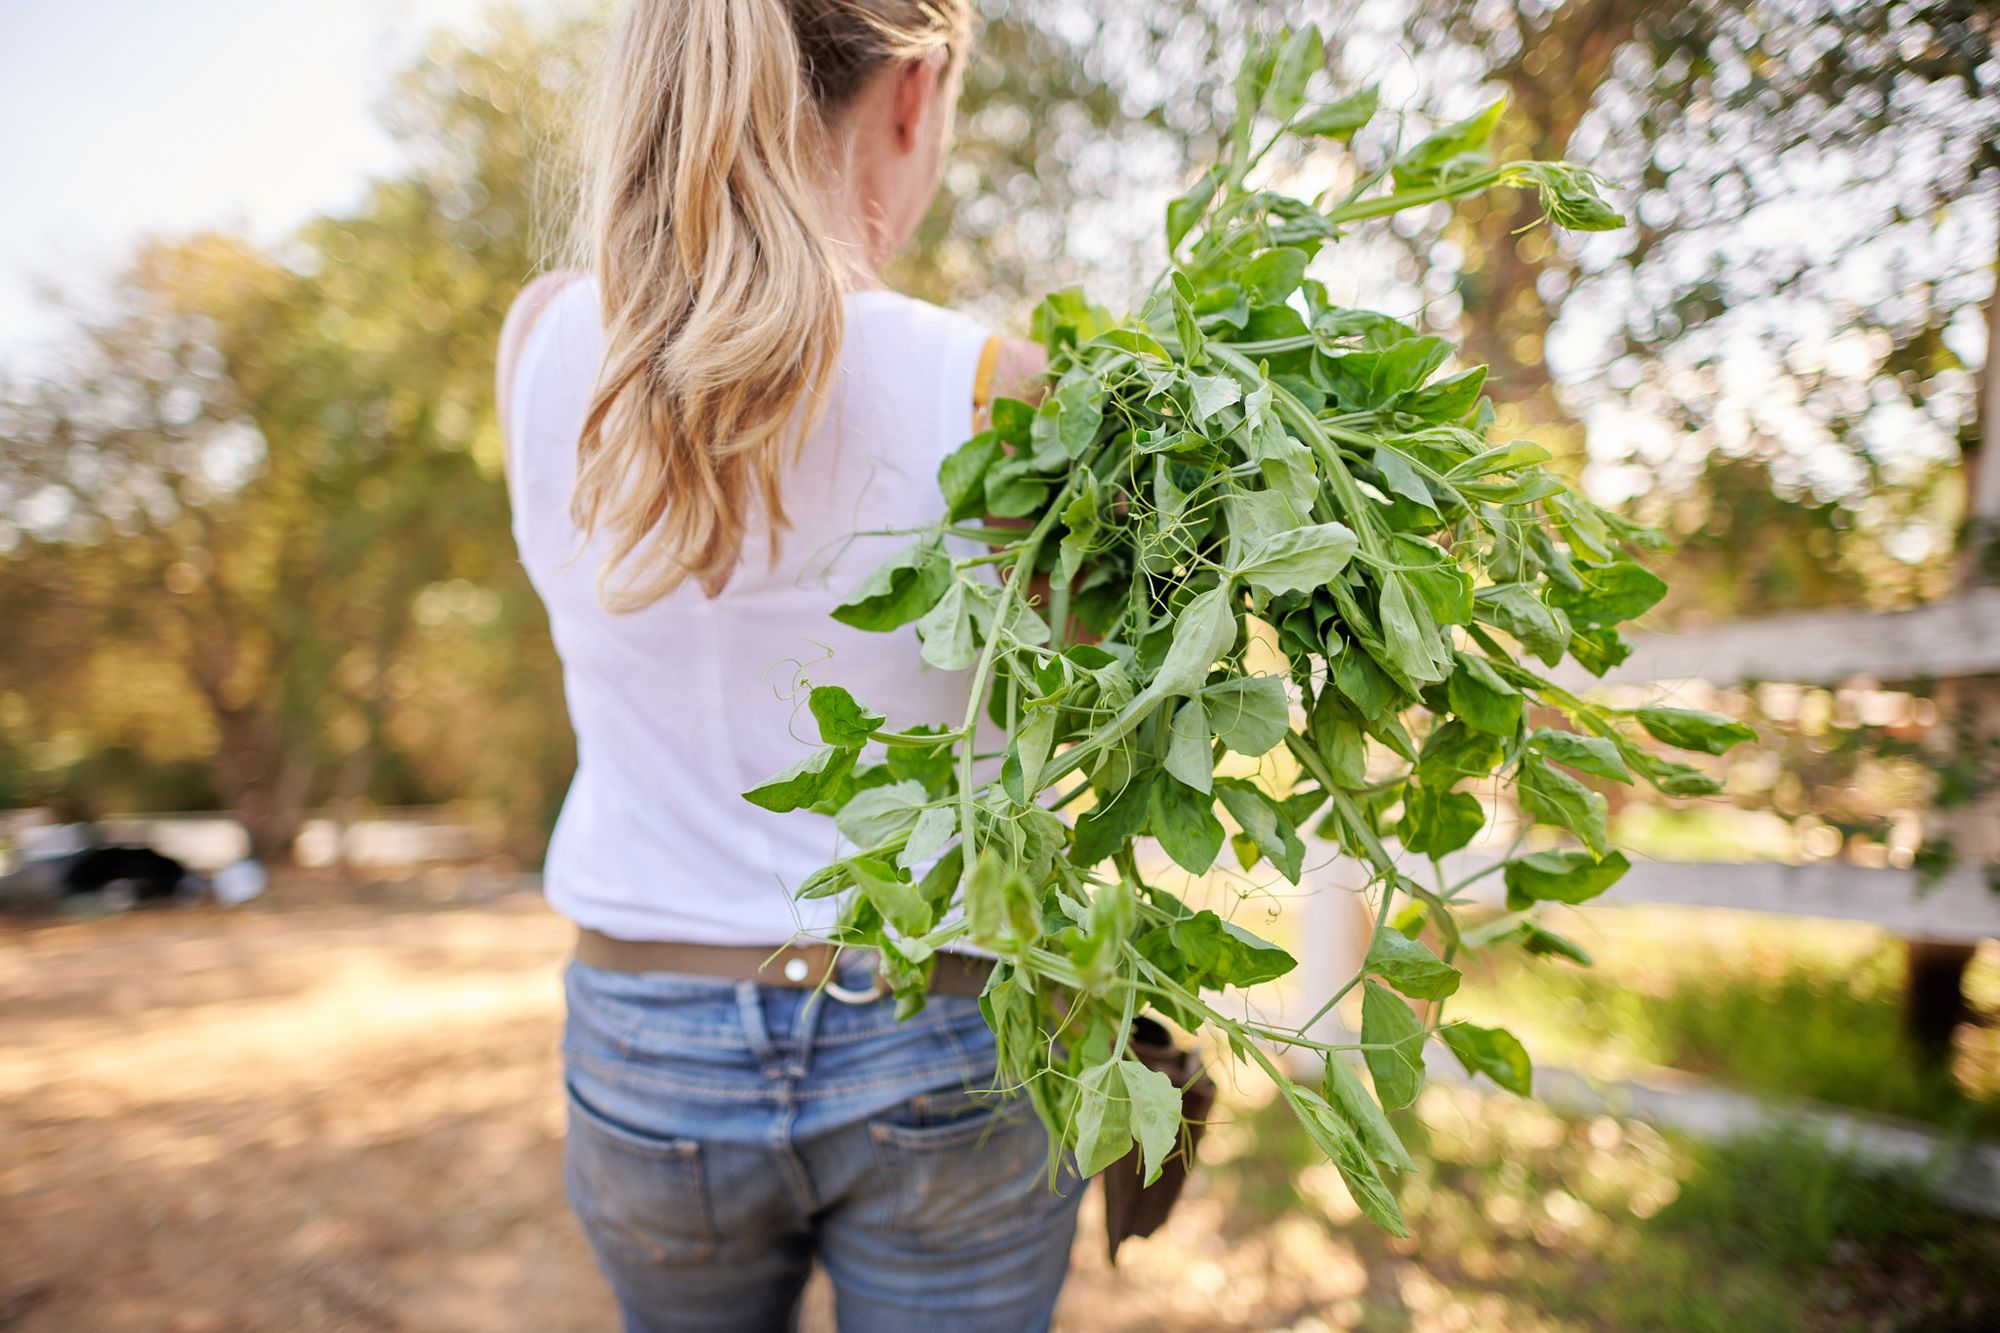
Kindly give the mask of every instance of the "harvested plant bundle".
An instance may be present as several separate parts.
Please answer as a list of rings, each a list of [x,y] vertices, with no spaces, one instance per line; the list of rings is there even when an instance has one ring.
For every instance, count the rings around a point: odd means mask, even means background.
[[[1665,585],[1632,556],[1661,538],[1578,494],[1531,441],[1491,444],[1483,366],[1436,378],[1454,347],[1387,315],[1332,305],[1307,263],[1354,223],[1499,187],[1537,189],[1550,222],[1585,231],[1621,225],[1589,173],[1564,164],[1488,162],[1499,104],[1416,143],[1335,199],[1311,203],[1245,184],[1261,158],[1287,135],[1345,144],[1376,112],[1373,89],[1328,105],[1306,105],[1322,42],[1310,28],[1249,55],[1236,81],[1238,112],[1219,162],[1166,210],[1170,270],[1138,316],[1120,323],[1070,290],[1042,302],[1033,327],[1050,354],[1049,390],[1038,406],[1001,399],[988,429],[949,455],[939,474],[949,514],[873,572],[835,613],[847,625],[885,632],[915,621],[925,663],[974,675],[964,715],[915,732],[886,732],[883,717],[833,685],[810,692],[824,747],[746,796],[763,807],[827,812],[857,851],[812,875],[799,895],[842,897],[838,941],[879,950],[902,1012],[917,1010],[934,950],[964,938],[1004,958],[982,1000],[1008,1082],[1023,1084],[1045,1124],[1091,1174],[1139,1145],[1149,1177],[1179,1140],[1179,1090],[1127,1053],[1133,1016],[1148,1009],[1261,1065],[1371,1219],[1400,1234],[1404,1224],[1385,1175],[1411,1166],[1385,1112],[1415,1098],[1432,1035],[1472,1071],[1526,1094],[1528,1055],[1508,1031],[1441,1019],[1463,948],[1503,943],[1588,961],[1538,920],[1545,903],[1580,903],[1606,890],[1628,865],[1607,840],[1605,800],[1576,774],[1687,795],[1715,791],[1715,781],[1641,739],[1716,755],[1751,734],[1728,717],[1668,708],[1611,709],[1575,696],[1543,677],[1566,654],[1598,675],[1630,651],[1616,628],[1656,603]],[[1142,877],[1133,841],[1150,836],[1188,873],[1207,873],[1221,854],[1299,882],[1306,825],[1370,870],[1377,924],[1362,972],[1320,1007],[1362,988],[1360,1043],[1340,1047],[1219,1011],[1216,995],[1283,975],[1295,959],[1211,910],[1196,910]],[[1506,913],[1472,924],[1435,860],[1468,844],[1486,821],[1470,783],[1498,781],[1531,821],[1568,829],[1578,846],[1505,857]],[[975,781],[975,739],[982,712],[1008,735],[998,778]],[[1265,625],[1287,667],[1260,675],[1242,665],[1253,619]],[[1316,1087],[1291,1079],[1272,1048],[1324,1055]],[[1217,775],[1227,755],[1269,758],[1254,777]],[[1531,702],[1567,718],[1569,728],[1526,727]],[[1390,843],[1431,863],[1422,881],[1401,867]],[[955,557],[946,537],[977,540],[990,554]],[[1360,1054],[1373,1090],[1344,1057]]]

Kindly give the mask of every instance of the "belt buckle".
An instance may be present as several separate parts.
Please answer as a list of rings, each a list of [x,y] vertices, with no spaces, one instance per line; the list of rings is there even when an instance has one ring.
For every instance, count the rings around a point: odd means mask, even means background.
[[[866,992],[843,986],[833,980],[831,967],[824,985],[825,991],[836,1000],[851,1005],[860,1005],[873,1003],[889,994],[885,976],[878,957],[877,965],[872,975],[870,988]]]

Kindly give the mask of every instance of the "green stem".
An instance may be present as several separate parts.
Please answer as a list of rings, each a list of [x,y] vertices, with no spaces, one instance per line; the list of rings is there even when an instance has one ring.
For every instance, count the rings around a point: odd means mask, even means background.
[[[971,876],[976,860],[972,795],[973,791],[974,738],[979,715],[1012,604],[1020,598],[1042,546],[1100,446],[1094,446],[1072,471],[1064,487],[1023,542],[995,609],[993,625],[976,666],[961,733],[964,738],[959,777],[959,818],[963,865],[962,876]]]
[[[1516,164],[1507,164],[1471,176],[1437,185],[1396,192],[1375,198],[1342,205],[1323,214],[1329,221],[1337,224],[1368,219],[1478,192],[1501,182]]]
[[[955,731],[935,733],[909,733],[877,731],[870,734],[869,739],[891,747],[935,748],[955,741],[968,735],[963,731]]]

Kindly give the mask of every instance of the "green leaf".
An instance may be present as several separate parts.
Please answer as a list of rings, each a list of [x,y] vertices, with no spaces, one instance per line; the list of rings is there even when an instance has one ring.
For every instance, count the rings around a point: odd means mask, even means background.
[[[1502,738],[1512,738],[1521,726],[1525,700],[1519,691],[1504,680],[1486,659],[1474,653],[1460,652],[1456,654],[1456,668],[1446,684],[1450,709],[1466,726]]]
[[[1131,353],[1144,358],[1170,364],[1173,358],[1154,337],[1143,329],[1134,327],[1121,327],[1109,331],[1099,337],[1095,343]]]
[[[850,872],[857,887],[888,923],[900,934],[906,937],[921,936],[932,927],[932,910],[914,885],[897,877],[894,871],[883,863],[866,858],[856,858],[849,862]]]
[[[1107,313],[1089,302],[1080,288],[1072,286],[1047,294],[1030,315],[1031,335],[1043,344],[1052,359],[1064,348],[1091,339],[1113,324]]]
[[[1059,572],[1062,583],[1069,584],[1076,580],[1096,540],[1099,529],[1098,497],[1094,475],[1085,472],[1086,482],[1064,512],[1063,519],[1066,530],[1059,543]]]
[[[1553,665],[1560,661],[1571,631],[1569,622],[1562,612],[1544,603],[1530,585],[1516,582],[1488,585],[1475,592],[1475,611],[1479,618],[1509,633],[1545,663]]]
[[[1006,899],[1010,868],[996,850],[989,846],[981,849],[964,886],[965,911],[973,941],[991,947],[999,943],[1008,917]]]
[[[1450,481],[1471,481],[1501,471],[1512,471],[1549,460],[1552,456],[1546,448],[1532,441],[1516,440],[1508,444],[1478,453],[1453,466],[1446,475]]]
[[[1180,706],[1174,714],[1170,729],[1170,740],[1164,766],[1170,775],[1198,792],[1211,793],[1214,765],[1208,716],[1201,697],[1197,695]]]
[[[1387,715],[1396,705],[1399,691],[1367,654],[1358,652],[1343,652],[1331,664],[1338,693],[1351,701],[1362,717],[1379,718]]]
[[[1409,851],[1435,859],[1466,847],[1486,824],[1485,811],[1477,797],[1470,793],[1441,790],[1421,784],[1410,784],[1404,791],[1404,814],[1397,828],[1397,838]]]
[[[1543,727],[1537,729],[1529,738],[1529,747],[1552,760],[1584,772],[1629,784],[1632,777],[1615,744],[1609,739]]]
[[[867,631],[889,631],[919,618],[943,595],[951,581],[951,564],[939,545],[929,538],[904,548],[876,569],[832,613],[836,621]]]
[[[1155,783],[1152,788],[1150,813],[1152,834],[1173,860],[1191,874],[1204,874],[1211,868],[1223,842],[1224,830],[1213,813],[1211,796],[1175,781]]]
[[[1119,1068],[1129,1101],[1129,1118],[1142,1152],[1144,1183],[1149,1185],[1159,1178],[1163,1162],[1175,1148],[1179,1137],[1182,1115],[1181,1091],[1169,1076],[1128,1058],[1121,1062]]]
[[[1078,1082],[1075,1155],[1079,1172],[1087,1179],[1124,1157],[1133,1144],[1130,1116],[1130,1103],[1117,1065],[1108,1060],[1085,1070]]]
[[[1293,123],[1295,133],[1348,140],[1371,120],[1379,107],[1379,85],[1371,85],[1358,92],[1335,102],[1314,108]]]
[[[1323,363],[1331,388],[1346,406],[1363,410],[1387,410],[1404,395],[1420,388],[1449,356],[1452,344],[1434,334],[1403,338],[1377,350],[1350,352]]]
[[[1166,235],[1170,254],[1177,249],[1184,238],[1201,219],[1225,177],[1219,166],[1205,172],[1188,191],[1169,202],[1166,212]]]
[[[948,455],[940,466],[938,478],[950,520],[957,521],[977,516],[983,506],[985,473],[1002,452],[1001,437],[989,429],[974,436]]]
[[[1289,953],[1220,918],[1215,912],[1205,909],[1166,928],[1172,942],[1200,978],[1201,986],[1217,989],[1227,985],[1246,987],[1274,979],[1296,968],[1296,961]]]
[[[1405,1237],[1409,1234],[1399,1207],[1355,1129],[1326,1101],[1308,1089],[1293,1087],[1284,1089],[1284,1095],[1315,1144],[1330,1157],[1360,1211],[1394,1236]]]
[[[1281,676],[1234,677],[1207,687],[1201,693],[1207,704],[1207,724],[1231,752],[1251,757],[1264,755],[1281,742],[1291,722],[1284,680]]]
[[[1439,959],[1426,945],[1393,929],[1375,931],[1363,965],[1365,970],[1381,977],[1407,997],[1434,1000],[1444,999],[1458,991],[1461,976],[1457,969]]]
[[[990,411],[993,432],[1002,442],[1020,451],[1028,448],[1031,441],[1032,424],[1036,409],[1035,405],[1022,400],[998,395],[992,400]]]
[[[1008,518],[1019,518],[1035,512],[1046,500],[1050,487],[1047,481],[1034,474],[1036,465],[1033,459],[1017,456],[1001,461],[988,471],[984,480],[985,508],[990,516]]]
[[[1023,805],[1031,803],[1040,788],[1042,771],[1053,746],[1059,720],[1059,712],[1054,706],[1030,709],[1026,719],[1015,739],[1014,751],[1018,760],[1021,788],[1016,803]]]
[[[1235,643],[1236,623],[1227,583],[1197,595],[1179,612],[1168,652],[1149,687],[1162,696],[1193,694],[1201,688],[1214,662]]]
[[[1576,904],[1584,903],[1602,894],[1629,870],[1628,858],[1614,848],[1601,858],[1580,850],[1551,850],[1538,852],[1508,862],[1503,869],[1510,910],[1522,910],[1537,900]]]
[[[1614,630],[1607,628],[1579,629],[1573,632],[1569,645],[1570,654],[1585,669],[1600,677],[1627,659],[1634,648],[1632,643]]]
[[[1232,84],[1236,107],[1230,128],[1230,157],[1238,161],[1240,170],[1247,168],[1246,154],[1254,126],[1254,121],[1270,80],[1276,54],[1266,42],[1251,38]]]
[[[1415,1099],[1423,1078],[1423,1025],[1400,997],[1371,979],[1364,983],[1362,1041],[1370,1047],[1363,1053],[1374,1080],[1378,1097],[1385,1110],[1407,1106]]]
[[[1538,757],[1525,756],[1517,770],[1516,789],[1522,808],[1537,820],[1570,829],[1600,858],[1609,851],[1606,827],[1607,805],[1605,798],[1566,773],[1551,767]]]
[[[1150,814],[1152,782],[1150,771],[1135,778],[1110,800],[1099,804],[1078,818],[1075,826],[1071,858],[1079,869],[1096,865],[1121,848],[1127,839],[1137,836],[1144,830]]]
[[[1691,797],[1712,795],[1721,791],[1724,785],[1718,780],[1684,763],[1666,760],[1635,745],[1621,746],[1621,753],[1628,763],[1661,792],[1670,796]]]
[[[1383,444],[1376,449],[1373,460],[1378,470],[1382,472],[1391,492],[1434,514],[1440,507],[1430,487],[1406,457],[1391,447]]]
[[[1188,377],[1193,396],[1190,420],[1197,427],[1203,426],[1223,409],[1241,401],[1241,388],[1235,380],[1227,376],[1195,374]]]
[[[1602,197],[1602,179],[1587,170],[1564,163],[1528,162],[1515,165],[1510,174],[1510,183],[1530,183],[1538,189],[1545,215],[1552,222],[1569,230],[1588,231],[1613,230],[1623,226],[1626,220]]]
[[[1488,373],[1486,366],[1476,366],[1423,388],[1407,393],[1396,407],[1398,411],[1433,422],[1452,422],[1461,420],[1474,410],[1480,399]]]
[[[1751,727],[1728,717],[1710,712],[1658,706],[1645,706],[1636,710],[1636,716],[1645,730],[1657,740],[1677,748],[1715,755],[1721,755],[1737,744],[1756,739],[1757,733]]]
[[[1301,107],[1311,74],[1324,66],[1324,54],[1321,36],[1316,27],[1309,24],[1292,33],[1278,53],[1263,100],[1265,107],[1272,116],[1282,121],[1291,118]]]
[[[1171,276],[1170,289],[1177,336],[1183,362],[1190,367],[1204,365],[1208,361],[1204,336],[1200,330],[1193,307],[1194,292],[1191,284],[1183,273],[1176,271]]]
[[[1102,421],[1106,389],[1093,375],[1075,369],[1062,377],[1050,399],[1060,408],[1059,441],[1064,455],[1071,460],[1079,459],[1094,441]]]
[[[913,780],[868,788],[855,794],[835,816],[836,828],[859,848],[868,848],[887,842],[910,831],[929,798],[922,784]]]
[[[1418,772],[1423,785],[1440,791],[1448,790],[1465,778],[1480,778],[1489,775],[1504,757],[1500,739],[1489,734],[1472,730],[1459,718],[1450,718],[1434,729],[1426,739],[1419,760]]]
[[[817,750],[762,784],[743,793],[745,799],[767,810],[782,812],[812,805],[836,789],[840,782],[852,769],[858,754],[855,747],[835,746]]]
[[[1233,574],[1264,594],[1273,596],[1288,592],[1308,592],[1329,583],[1349,562],[1359,545],[1354,532],[1336,521],[1263,536],[1246,550]]]
[[[1309,730],[1314,747],[1325,762],[1336,785],[1346,788],[1360,787],[1367,782],[1365,737],[1360,722],[1339,706],[1337,695],[1330,690],[1322,692],[1320,703],[1315,709]]]
[[[957,811],[950,806],[933,806],[921,812],[911,830],[904,849],[898,856],[897,865],[909,871],[943,850],[958,831]]]
[[[1440,1028],[1438,1034],[1469,1074],[1485,1074],[1501,1087],[1524,1097],[1530,1095],[1532,1078],[1531,1062],[1522,1044],[1504,1028],[1488,1028],[1458,1021]]]
[[[972,608],[965,583],[955,578],[938,602],[917,621],[917,630],[922,642],[920,654],[922,660],[942,670],[959,671],[974,665],[979,654],[973,631]]]
[[[1292,883],[1297,884],[1303,867],[1304,848],[1282,807],[1254,786],[1240,779],[1224,779],[1216,783],[1217,795],[1258,851]]]
[[[1394,182],[1400,190],[1434,184],[1477,172],[1485,168],[1489,161],[1488,144],[1507,103],[1503,97],[1472,116],[1444,127],[1419,142],[1396,159],[1393,168]]]
[[[1238,270],[1238,281],[1257,304],[1272,305],[1283,303],[1296,291],[1303,279],[1308,260],[1307,253],[1295,248],[1279,247],[1264,252]]]
[[[828,745],[859,747],[865,744],[875,730],[883,726],[887,718],[859,704],[846,689],[835,686],[817,686],[810,689],[809,708],[817,722],[822,741]]]
[[[1398,1171],[1414,1171],[1416,1166],[1386,1116],[1350,1065],[1338,1053],[1328,1053],[1321,1093],[1326,1101],[1343,1113],[1371,1157],[1383,1165]]]
[[[892,780],[913,780],[921,782],[932,795],[942,795],[950,781],[954,763],[952,749],[947,741],[935,746],[899,745],[888,747],[884,762]],[[943,728],[917,727],[909,734],[928,734]]]
[[[1393,570],[1382,573],[1381,595],[1378,605],[1384,644],[1395,667],[1412,681],[1425,682],[1443,679],[1445,674],[1444,655],[1437,628],[1422,604],[1411,597],[1407,581]]]
[[[1580,592],[1557,586],[1550,587],[1549,601],[1552,606],[1565,612],[1574,626],[1581,628],[1611,627],[1644,614],[1666,594],[1667,586],[1658,576],[1636,563],[1622,560],[1608,565],[1575,567],[1584,588]]]
[[[1542,956],[1552,955],[1566,958],[1582,966],[1593,966],[1593,959],[1581,946],[1565,937],[1544,928],[1532,922],[1524,923],[1522,943],[1525,950],[1531,954]]]

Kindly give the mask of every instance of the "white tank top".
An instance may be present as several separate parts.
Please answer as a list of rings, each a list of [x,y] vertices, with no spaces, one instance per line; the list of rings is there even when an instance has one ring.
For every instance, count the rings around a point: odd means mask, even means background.
[[[545,889],[554,908],[579,924],[620,938],[770,945],[832,925],[834,904],[791,896],[803,879],[842,852],[831,819],[807,812],[772,813],[751,805],[740,794],[807,755],[820,742],[796,678],[843,686],[898,727],[963,719],[969,672],[940,672],[921,663],[913,627],[886,634],[857,631],[832,620],[830,612],[874,567],[911,539],[852,533],[933,524],[944,512],[936,478],[939,461],[970,433],[974,377],[990,331],[967,317],[893,292],[850,293],[841,361],[823,417],[781,490],[791,522],[772,568],[762,531],[751,532],[738,571],[713,600],[691,581],[643,612],[611,615],[596,600],[597,540],[575,559],[576,531],[568,515],[581,425],[601,356],[602,334],[596,284],[581,278],[560,291],[529,333],[512,388],[508,483],[519,555],[547,609],[577,743],[578,764],[546,854]]]

